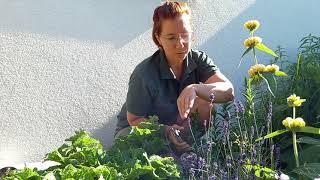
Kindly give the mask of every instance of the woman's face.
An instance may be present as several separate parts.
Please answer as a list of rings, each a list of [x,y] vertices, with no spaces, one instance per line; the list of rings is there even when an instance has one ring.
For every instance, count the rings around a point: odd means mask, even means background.
[[[166,57],[170,62],[171,63],[177,63],[183,61],[186,57],[190,49],[191,43],[191,30],[190,19],[188,15],[184,14],[173,19],[168,19],[162,20],[161,24],[162,28],[161,27],[161,32],[157,37],[157,38],[165,53]]]

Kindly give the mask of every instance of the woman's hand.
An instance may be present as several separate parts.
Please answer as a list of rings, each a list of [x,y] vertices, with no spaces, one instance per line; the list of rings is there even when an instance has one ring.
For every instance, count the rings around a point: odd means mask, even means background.
[[[171,143],[175,145],[177,151],[180,152],[188,151],[190,149],[190,145],[188,144],[183,140],[181,138],[179,134],[179,132],[184,130],[184,128],[175,124],[171,126],[166,126],[165,131],[165,135]]]
[[[180,94],[177,100],[177,104],[179,112],[180,115],[182,119],[186,119],[188,116],[192,107],[193,107],[195,100],[197,96],[195,86],[195,84],[191,84],[183,89],[183,90]]]

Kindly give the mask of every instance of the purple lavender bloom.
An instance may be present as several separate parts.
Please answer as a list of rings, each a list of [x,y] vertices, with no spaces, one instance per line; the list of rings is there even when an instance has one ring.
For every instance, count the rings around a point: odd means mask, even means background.
[[[233,176],[233,180],[239,180],[238,173],[235,173]]]
[[[230,113],[231,112],[227,111],[224,117],[223,126],[223,137],[224,135],[223,140],[223,144],[225,145],[229,139],[229,131],[230,121],[229,123],[230,117],[231,119]]]
[[[209,180],[216,180],[217,178],[218,177],[214,174],[210,176],[209,175]]]
[[[184,170],[189,173],[189,175],[193,176],[194,174],[199,172],[200,170],[204,168],[206,164],[204,159],[196,154],[192,152],[188,153],[183,153],[180,158],[181,164]]]
[[[238,163],[239,165],[243,165],[245,163],[246,159],[246,155],[247,154],[243,153],[239,155],[238,158]]]
[[[209,99],[211,103],[213,103],[215,99],[215,97],[214,93],[212,93],[209,95]]]
[[[225,116],[224,114],[224,118],[227,122],[228,121],[231,119],[231,115],[229,111],[226,111]]]
[[[200,169],[202,169],[205,165],[205,161],[202,157],[198,157],[197,163],[197,167]]]
[[[243,105],[241,101],[237,100],[236,102],[236,106],[239,111],[239,113],[244,113],[245,111],[244,105]]]
[[[236,114],[238,115],[240,111],[239,107],[236,100],[234,100],[233,103],[233,105],[235,109]]]
[[[277,170],[280,170],[281,168],[281,163],[280,159],[281,153],[280,146],[276,144],[275,147],[275,162],[276,164],[275,165]]]
[[[217,162],[213,162],[212,166],[214,170],[217,170],[218,169],[218,165]]]
[[[269,101],[267,115],[266,119],[267,121],[268,127],[270,123],[271,123],[272,119],[272,103],[273,102]]]
[[[252,168],[250,174],[251,174],[251,178],[252,180],[256,180],[255,172],[254,168]]]
[[[231,158],[228,154],[226,157],[226,166],[229,168],[233,167],[232,166],[231,162]]]
[[[194,168],[190,168],[189,171],[189,175],[193,177],[194,176],[196,172]]]
[[[221,180],[228,180],[228,176],[227,172],[226,172],[222,170],[221,173]]]

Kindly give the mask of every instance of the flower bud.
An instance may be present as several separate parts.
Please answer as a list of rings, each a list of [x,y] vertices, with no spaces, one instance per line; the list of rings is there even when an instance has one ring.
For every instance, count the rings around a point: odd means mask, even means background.
[[[258,29],[260,25],[259,21],[255,20],[250,20],[246,22],[245,21],[244,27],[251,31]]]

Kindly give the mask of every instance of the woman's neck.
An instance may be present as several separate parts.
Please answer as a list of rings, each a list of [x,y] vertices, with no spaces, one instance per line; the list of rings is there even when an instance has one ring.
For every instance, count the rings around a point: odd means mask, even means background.
[[[181,63],[179,63],[172,65],[169,64],[170,69],[173,74],[175,78],[175,79],[180,80],[183,74],[184,70],[183,66],[183,62]]]

